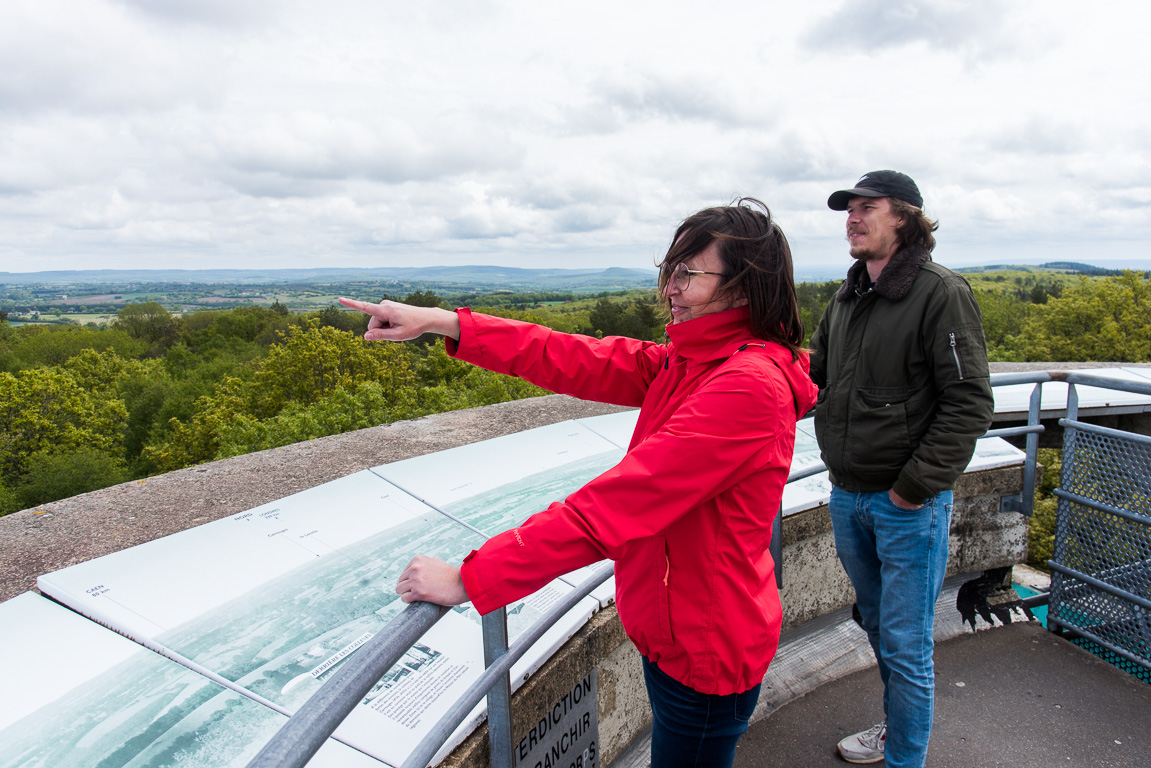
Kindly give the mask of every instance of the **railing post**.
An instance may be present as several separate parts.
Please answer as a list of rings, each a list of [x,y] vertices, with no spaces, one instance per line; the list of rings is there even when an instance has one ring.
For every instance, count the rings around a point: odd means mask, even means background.
[[[1073,382],[1068,382],[1068,388],[1066,418],[1071,421],[1078,421],[1078,394],[1076,386]]]
[[[1061,454],[1061,472],[1059,487],[1064,488],[1070,487],[1073,475],[1076,456],[1076,443],[1077,431],[1074,426],[1068,425],[1063,428],[1063,442]],[[1074,383],[1068,382],[1068,388],[1066,410],[1066,419],[1069,423],[1078,421],[1078,392]],[[1068,462],[1068,456],[1072,458]]]
[[[1037,454],[1039,438],[1038,432],[1029,432],[1026,437],[1025,445],[1024,484],[1023,482],[1021,513],[1027,517],[1031,517],[1033,513],[1037,466]],[[1042,394],[1042,383],[1035,383],[1029,404],[1028,421],[1028,427],[1038,426],[1040,422]]]
[[[1077,430],[1070,422],[1078,421],[1078,394],[1074,382],[1068,382],[1065,419],[1060,422],[1063,427],[1061,457],[1061,470],[1058,489],[1065,489],[1072,486],[1071,480],[1074,475],[1076,456],[1075,446]],[[1064,575],[1055,565],[1064,558],[1064,553],[1069,535],[1068,531],[1061,529],[1059,512],[1057,508],[1052,557],[1046,561],[1051,571],[1051,582],[1050,593],[1053,601],[1049,605],[1047,627],[1049,631],[1062,636],[1065,628],[1058,619],[1059,599],[1063,587]]]
[[[512,768],[511,699],[509,674],[505,674],[491,688],[487,695],[489,750],[491,768]],[[502,607],[482,617],[485,666],[489,667],[508,652],[508,638],[506,609]]]

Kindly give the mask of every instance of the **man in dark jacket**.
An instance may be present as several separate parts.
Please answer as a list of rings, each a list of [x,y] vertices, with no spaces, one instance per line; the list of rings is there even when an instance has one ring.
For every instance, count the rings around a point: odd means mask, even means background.
[[[993,408],[981,314],[966,280],[931,260],[938,224],[924,216],[922,196],[912,178],[886,169],[864,175],[853,188],[830,195],[829,208],[848,211],[846,230],[851,255],[857,260],[825,312],[811,340],[811,374],[820,390],[815,422],[819,445],[833,485],[830,507],[838,555],[855,588],[860,619],[875,652],[884,686],[884,722],[839,742],[839,754],[853,764],[885,761],[889,768],[924,765],[933,716],[934,693],[933,638],[934,607],[946,570],[953,487],[973,454],[976,440],[989,426]]]

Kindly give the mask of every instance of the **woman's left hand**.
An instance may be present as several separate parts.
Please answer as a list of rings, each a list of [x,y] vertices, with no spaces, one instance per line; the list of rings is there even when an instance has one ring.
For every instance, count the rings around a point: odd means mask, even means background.
[[[459,605],[469,600],[460,575],[460,569],[447,563],[441,559],[419,555],[412,559],[400,575],[396,589],[402,601],[406,603],[422,601],[448,606]]]

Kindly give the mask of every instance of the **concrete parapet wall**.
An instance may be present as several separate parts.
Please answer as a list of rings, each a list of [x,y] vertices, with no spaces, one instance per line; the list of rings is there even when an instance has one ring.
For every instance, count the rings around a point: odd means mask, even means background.
[[[1026,561],[1028,541],[1028,519],[1018,512],[1001,510],[1001,498],[1021,495],[1023,484],[1023,466],[1019,465],[971,473],[961,476],[955,490],[956,501],[953,511],[949,544],[948,575],[975,572],[1012,565]]]

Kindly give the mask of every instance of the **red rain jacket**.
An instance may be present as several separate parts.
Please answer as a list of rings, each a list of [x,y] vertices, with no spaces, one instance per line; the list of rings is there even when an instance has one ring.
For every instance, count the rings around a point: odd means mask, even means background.
[[[534,592],[555,577],[606,558],[615,560],[617,610],[626,631],[640,652],[670,676],[701,693],[725,695],[744,691],[760,683],[776,650],[781,626],[781,610],[768,543],[792,459],[796,419],[814,406],[817,390],[809,378],[806,354],[795,361],[785,347],[752,337],[746,308],[736,308],[666,327],[671,343],[664,345],[620,337],[598,339],[552,331],[545,327],[458,310],[462,333],[458,344],[448,341],[448,353],[494,371],[515,375],[553,391],[591,400],[641,407],[638,422],[625,458],[615,467],[512,530],[496,535],[465,559],[461,571],[468,597],[482,614]]]

